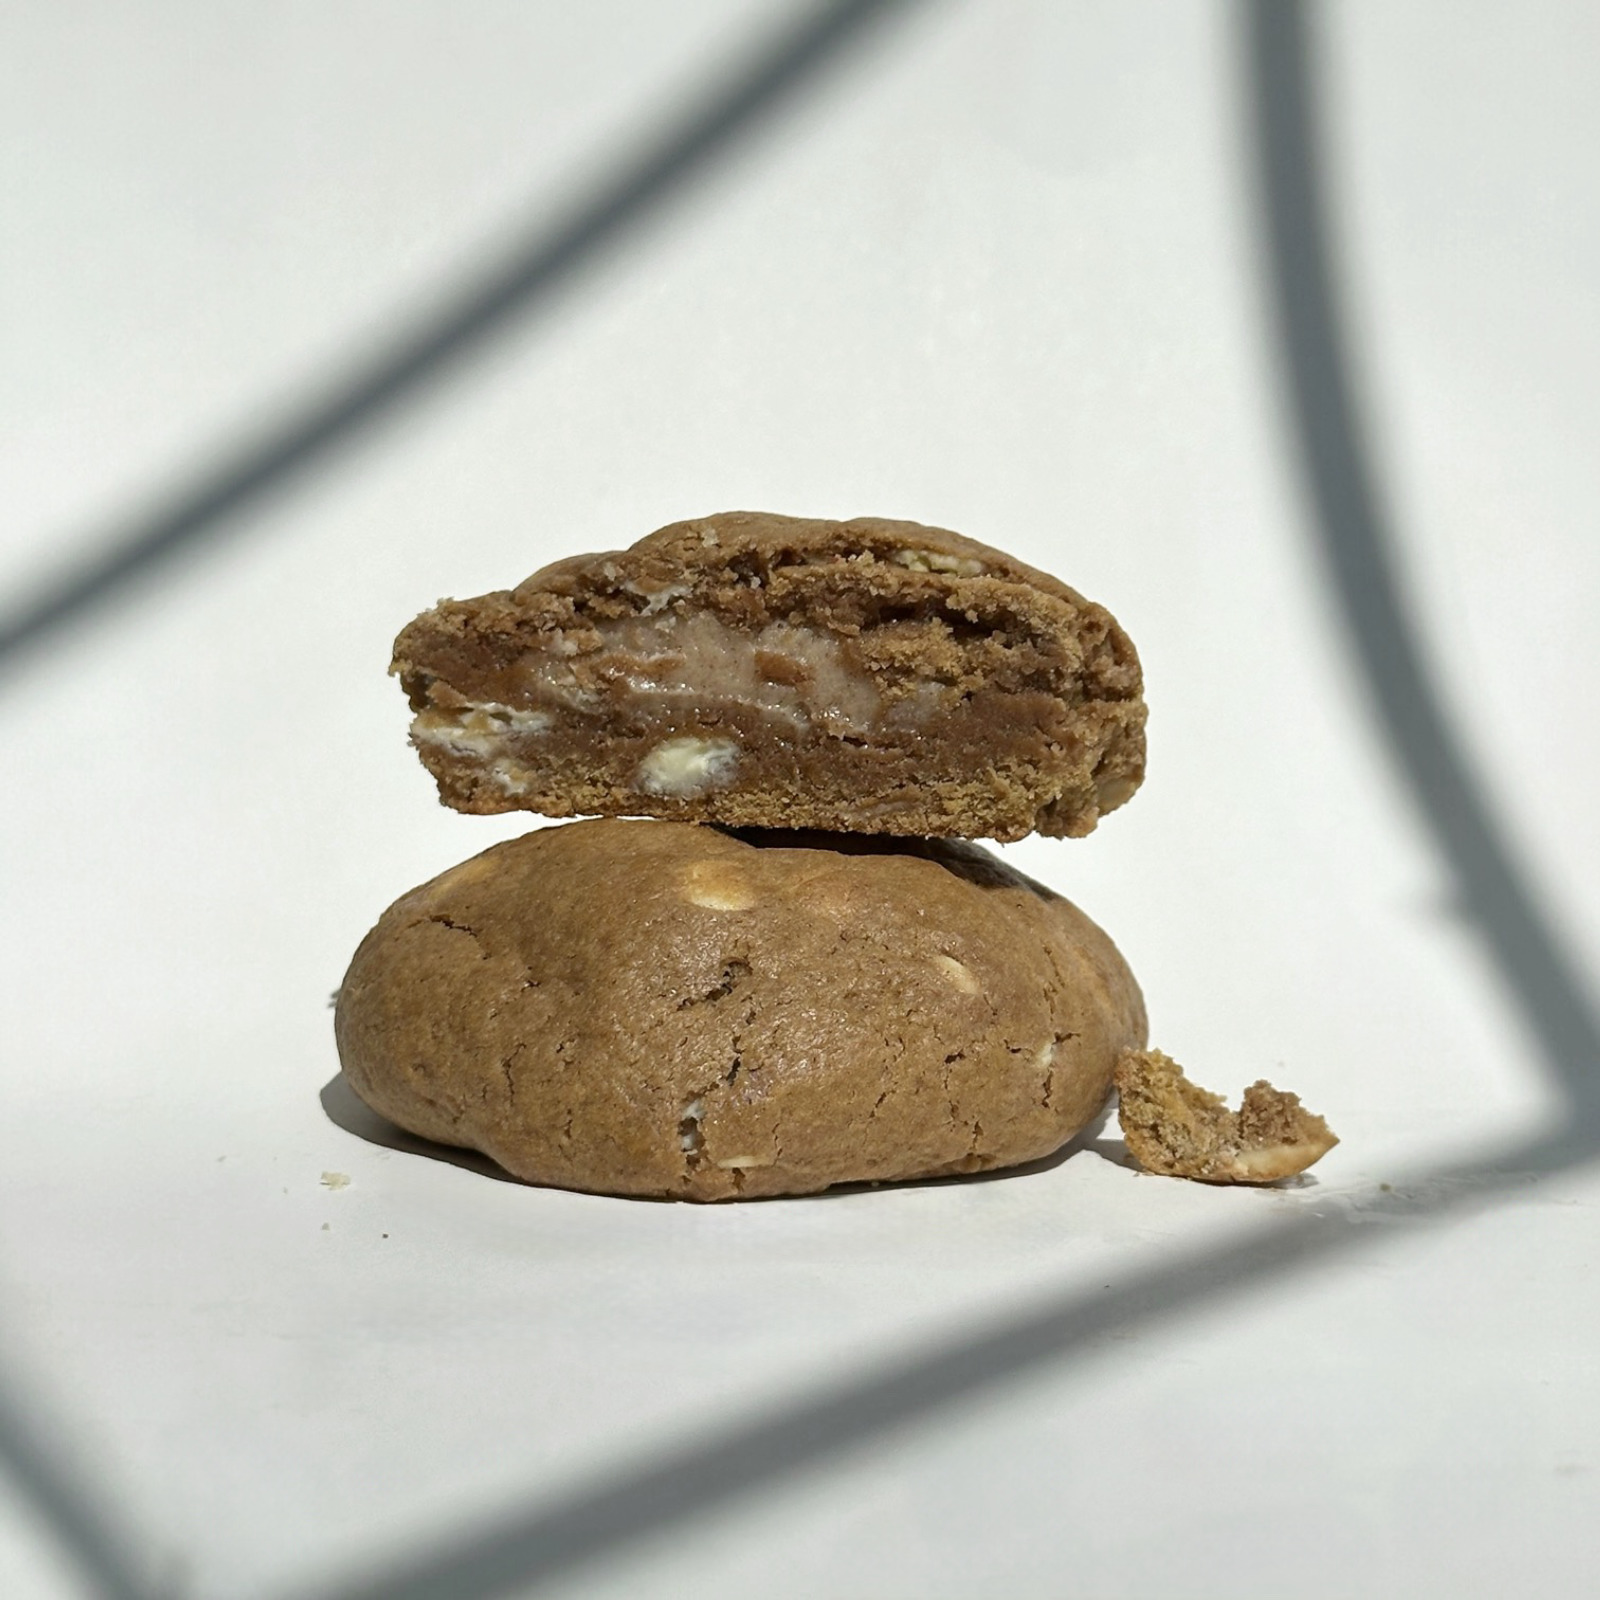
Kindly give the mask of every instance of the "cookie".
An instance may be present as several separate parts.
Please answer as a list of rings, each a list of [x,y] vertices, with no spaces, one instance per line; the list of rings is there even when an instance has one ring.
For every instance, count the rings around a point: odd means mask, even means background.
[[[1014,1166],[1056,1151],[1103,1107],[1118,1054],[1145,1042],[1140,990],[1109,938],[1071,904],[968,843],[726,831],[669,822],[601,820],[549,827],[488,850],[397,900],[359,947],[336,1001],[337,1046],[350,1085],[372,1108],[414,1134],[482,1151],[528,1182],[617,1194],[713,1200],[812,1192],[850,1181],[906,1179]]]
[[[563,560],[511,590],[438,605],[401,631],[391,662],[414,708],[411,739],[449,806],[478,814],[524,809],[550,815],[649,816],[735,825],[1012,840],[1030,833],[1081,836],[1134,793],[1143,778],[1145,709],[1137,654],[1111,615],[1050,576],[947,530],[869,518],[838,522],[731,512],[661,529],[625,551]]]
[[[1218,1183],[1268,1183],[1305,1171],[1339,1142],[1323,1118],[1305,1110],[1297,1096],[1259,1080],[1245,1091],[1239,1112],[1228,1111],[1223,1098],[1190,1082],[1176,1061],[1159,1051],[1131,1050],[1119,1057],[1114,1070],[1119,1099],[1119,1121],[1128,1150],[1139,1164],[1154,1173]]]

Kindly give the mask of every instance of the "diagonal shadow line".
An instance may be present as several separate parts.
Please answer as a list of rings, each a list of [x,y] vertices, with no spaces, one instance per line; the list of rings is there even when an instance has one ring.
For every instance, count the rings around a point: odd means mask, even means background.
[[[271,435],[234,453],[112,537],[108,549],[84,570],[63,579],[9,619],[0,619],[0,666],[98,608],[177,556],[225,533],[237,514],[293,480],[454,366],[639,225],[792,100],[884,16],[926,0],[826,0],[808,10],[733,82],[694,107],[575,211],[538,232],[427,323],[328,388]]]
[[[5,1382],[0,1382],[0,1463],[22,1495],[92,1586],[92,1592],[109,1600],[155,1600],[137,1573],[126,1541],[84,1489],[59,1452],[39,1432],[38,1419]]]
[[[1387,750],[1455,879],[1463,906],[1486,945],[1524,1024],[1537,1041],[1548,1075],[1571,1107],[1586,1117],[1600,1117],[1600,1022],[1584,980],[1559,943],[1515,859],[1490,800],[1471,769],[1422,651],[1397,568],[1390,519],[1375,486],[1362,421],[1355,402],[1324,192],[1306,5],[1299,0],[1245,0],[1244,27],[1268,291],[1300,462],[1321,557]]]
[[[336,385],[275,433],[198,477],[186,489],[124,530],[95,564],[45,593],[17,617],[0,621],[0,666],[89,613],[186,549],[227,532],[230,519],[318,462],[445,372],[634,229],[779,110],[866,33],[869,23],[923,0],[828,0],[809,9],[732,83],[691,110],[643,156],[571,214],[535,236],[436,318]],[[108,1600],[137,1600],[150,1592],[137,1576],[93,1498],[60,1460],[18,1398],[0,1385],[0,1464],[79,1570]]]
[[[1195,1311],[1357,1250],[1390,1227],[1421,1224],[1488,1204],[1494,1198],[1597,1156],[1600,1139],[1588,1130],[1537,1139],[1495,1160],[1444,1166],[1369,1199],[1365,1209],[1328,1214],[1302,1212],[1172,1266],[1154,1268],[1115,1288],[1071,1291],[1025,1313],[800,1397],[548,1502],[541,1508],[456,1535],[434,1553],[341,1586],[311,1590],[315,1600],[479,1600],[534,1592],[657,1535],[681,1531],[690,1520],[726,1509],[932,1417],[941,1416],[1071,1357],[1084,1364],[1116,1333]]]
[[[538,1586],[649,1535],[752,1493],[1087,1347],[1106,1333],[1198,1307],[1282,1273],[1354,1249],[1373,1232],[1303,1212],[1291,1222],[1192,1258],[1176,1269],[1158,1269],[1107,1295],[1075,1295],[993,1329],[797,1402],[624,1475],[372,1580],[327,1592],[333,1600],[470,1600]],[[1594,1158],[1600,1131],[1591,1115],[1496,1161],[1447,1167],[1428,1175],[1415,1195],[1388,1201],[1395,1221],[1416,1223]],[[1584,1055],[1586,1010],[1575,978],[1547,934],[1526,960],[1558,956],[1554,991],[1579,1004],[1556,1029],[1529,1018],[1537,1041],[1580,1113],[1592,1104],[1578,1073],[1592,1071],[1594,1055]],[[1421,697],[1421,716],[1444,728],[1405,624],[1380,541],[1375,567],[1349,561],[1347,570],[1379,584],[1392,633],[1362,622],[1364,600],[1356,594],[1352,634],[1362,653],[1400,642],[1400,669],[1415,668],[1404,693]],[[1248,14],[1250,63],[1257,74],[1287,73],[1289,112],[1306,117],[1306,49],[1298,11],[1288,32],[1279,31],[1278,5],[1257,0]],[[1524,960],[1508,961],[1505,930],[1489,931],[1489,947],[1521,1008],[1553,986],[1549,972],[1523,973]],[[1299,401],[1295,410],[1303,428],[1332,417],[1352,448],[1357,442],[1331,321],[1324,323],[1322,352],[1333,356],[1343,414]],[[1364,511],[1366,535],[1381,540],[1361,455],[1306,446],[1311,460],[1359,468],[1362,492],[1335,502]],[[1431,806],[1468,799],[1482,813],[1464,764],[1458,761],[1444,775],[1461,779],[1463,790],[1415,785],[1431,825],[1453,838]],[[1316,204],[1310,170],[1270,158],[1263,161],[1270,226],[1281,227],[1270,184],[1304,185],[1304,201]],[[1328,543],[1351,536],[1348,518],[1326,516],[1327,472],[1310,471]],[[1364,662],[1390,740],[1408,724],[1384,703],[1390,680],[1374,664]],[[1514,892],[1513,903],[1544,928],[1503,849],[1495,857]],[[1259,84],[1258,134],[1273,127],[1270,112],[1283,85]],[[1302,316],[1331,312],[1331,299],[1314,293],[1294,300]],[[1445,851],[1457,873],[1477,868],[1458,841]],[[1481,921],[1504,910],[1502,901],[1480,895],[1472,900]],[[1296,270],[1296,251],[1274,248],[1275,271]],[[1308,124],[1296,148],[1303,163],[1315,155]],[[1291,378],[1317,373],[1290,360]]]
[[[1304,7],[1296,0],[1244,0],[1243,32],[1269,282],[1315,529],[1384,740],[1452,871],[1508,991],[1567,1105],[1571,1126],[1498,1160],[1441,1169],[1399,1212],[1410,1222],[1490,1199],[1527,1179],[1593,1159],[1600,1142],[1600,1032],[1581,982],[1523,882],[1451,730],[1411,629],[1351,394],[1326,239]],[[1075,1295],[976,1335],[809,1396],[494,1528],[369,1581],[329,1591],[327,1600],[470,1600],[537,1588],[640,1540],[766,1488],[1042,1367],[1087,1352],[1106,1333],[1190,1310],[1355,1248],[1372,1233],[1312,1215],[1142,1276],[1123,1289],[1100,1296]]]

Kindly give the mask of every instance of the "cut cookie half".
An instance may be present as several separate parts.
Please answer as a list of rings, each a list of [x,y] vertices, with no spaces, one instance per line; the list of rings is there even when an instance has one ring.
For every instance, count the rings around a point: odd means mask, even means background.
[[[464,812],[536,811],[553,817],[641,815],[742,826],[1013,839],[1032,833],[1079,837],[1132,795],[1143,778],[1145,704],[1135,648],[1108,612],[1048,575],[950,531],[883,519],[826,521],[730,512],[661,529],[626,551],[581,557],[549,566],[512,590],[437,605],[399,634],[392,664],[413,705],[412,740],[447,804]]]

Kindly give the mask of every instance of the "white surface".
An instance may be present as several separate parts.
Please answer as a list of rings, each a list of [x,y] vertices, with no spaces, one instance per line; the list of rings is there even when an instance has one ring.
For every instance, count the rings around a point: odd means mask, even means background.
[[[0,1361],[55,1415],[152,1566],[203,1593],[258,1594],[372,1562],[1076,1285],[1113,1284],[1267,1217],[1365,1214],[1369,1187],[1534,1125],[1548,1104],[1531,1058],[1374,749],[1307,552],[1259,318],[1228,12],[1206,5],[944,4],[897,30],[579,292],[190,568],[1,682],[5,1158],[0,1170]],[[511,583],[556,554],[624,543],[667,520],[733,506],[923,517],[1009,547],[1111,605],[1140,644],[1153,708],[1148,786],[1091,839],[1009,851],[1112,929],[1147,988],[1156,1038],[1219,1090],[1269,1074],[1327,1113],[1345,1140],[1304,1189],[1234,1194],[1140,1177],[1089,1151],[1015,1179],[721,1209],[638,1205],[522,1188],[363,1143],[327,1121],[316,1095],[336,1069],[326,1002],[359,935],[399,891],[525,824],[444,814],[404,741],[405,706],[382,672],[395,628],[434,598]],[[304,377],[567,191],[778,6],[600,6],[283,8],[173,4],[134,20],[13,6],[0,26],[0,207],[6,217],[2,591],[16,593],[192,459],[292,398]],[[1594,1559],[1596,1180],[1569,1175],[1481,1215],[1405,1233],[1379,1221],[1357,1254],[1194,1315],[1178,1315],[570,1578],[562,1594],[672,1596],[740,1585],[775,1596],[1229,1594],[1497,1596],[1529,1584],[1576,1593]],[[1361,353],[1412,578],[1470,737],[1567,929],[1600,960],[1599,766],[1580,710],[1595,679],[1599,388],[1594,21],[1579,8],[1341,6],[1330,38],[1343,242],[1363,316]],[[0,1476],[0,1591],[29,1599],[78,1593]]]

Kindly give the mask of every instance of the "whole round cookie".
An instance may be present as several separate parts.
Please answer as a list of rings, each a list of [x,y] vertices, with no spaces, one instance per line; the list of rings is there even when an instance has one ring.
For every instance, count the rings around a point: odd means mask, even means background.
[[[336,1033],[345,1074],[363,1101],[402,1127],[435,1140],[480,1150],[525,1181],[606,1193],[712,1200],[811,1192],[849,1181],[904,1179],[1009,1166],[1045,1156],[1077,1133],[1105,1102],[1118,1053],[1145,1045],[1145,1011],[1136,982],[1109,938],[1074,906],[970,844],[831,834],[733,833],[694,824],[599,819],[543,829],[487,850],[399,899],[360,945],[337,998]]]

